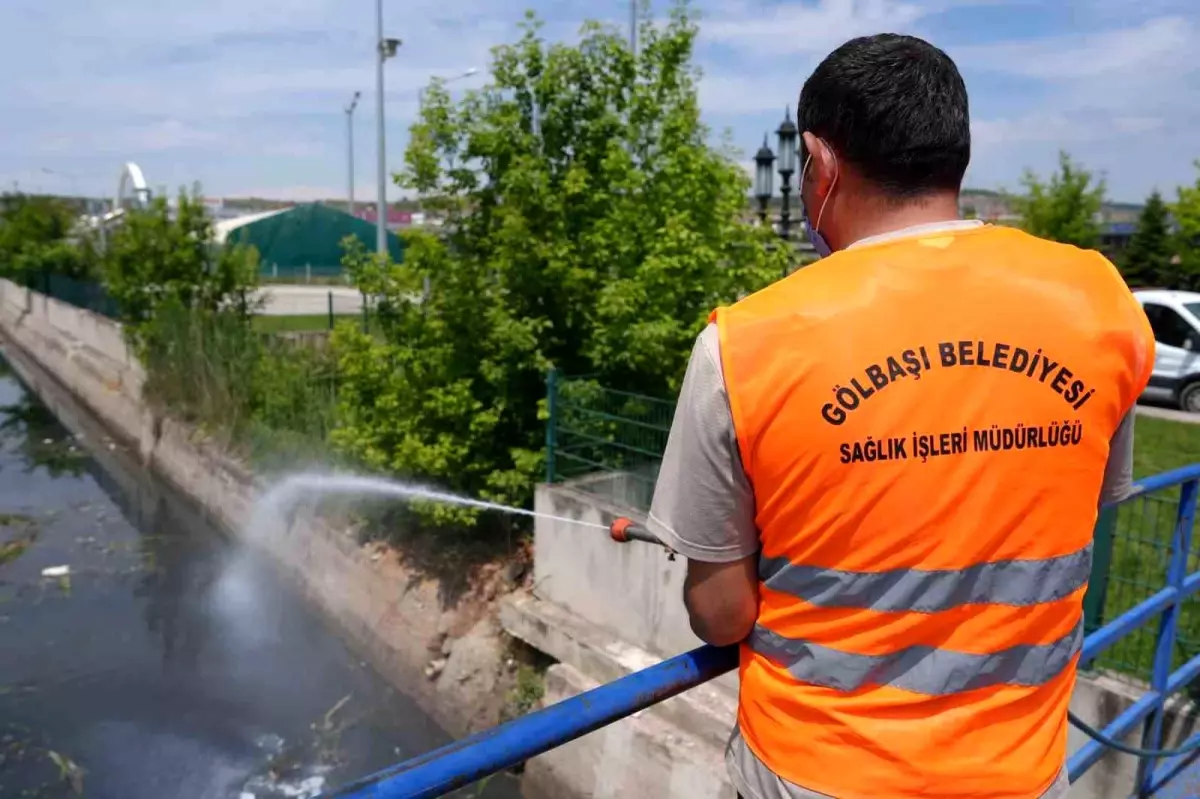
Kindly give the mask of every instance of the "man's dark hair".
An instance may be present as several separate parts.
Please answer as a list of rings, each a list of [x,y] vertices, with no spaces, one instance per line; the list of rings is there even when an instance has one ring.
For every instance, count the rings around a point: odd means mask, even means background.
[[[943,51],[918,38],[893,34],[882,34],[849,40],[826,57],[802,86],[797,113],[800,130],[813,132],[886,194],[898,198],[909,198],[936,191],[959,190],[970,158],[970,138],[968,100],[965,84],[954,62]]]

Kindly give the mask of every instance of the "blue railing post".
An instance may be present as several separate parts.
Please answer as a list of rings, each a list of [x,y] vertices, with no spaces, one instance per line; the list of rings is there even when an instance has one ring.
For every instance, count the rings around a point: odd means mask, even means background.
[[[1142,747],[1148,749],[1161,749],[1162,731],[1165,712],[1165,702],[1168,698],[1167,687],[1171,674],[1182,602],[1182,591],[1187,572],[1190,541],[1195,521],[1199,482],[1195,478],[1182,483],[1176,521],[1172,535],[1166,586],[1178,592],[1174,600],[1161,614],[1152,672],[1151,689],[1161,697],[1160,702],[1147,720],[1142,739]],[[1138,770],[1138,796],[1144,799],[1152,794],[1155,758],[1140,758]]]
[[[325,795],[320,799],[433,799],[531,758],[735,669],[739,663],[737,646],[719,648],[705,645],[513,720],[382,771]]]
[[[548,417],[546,427],[546,483],[551,484],[555,482],[555,471],[556,465],[555,452],[557,441],[557,412],[558,375],[557,369],[552,367],[549,371],[546,378],[547,394],[547,411]]]

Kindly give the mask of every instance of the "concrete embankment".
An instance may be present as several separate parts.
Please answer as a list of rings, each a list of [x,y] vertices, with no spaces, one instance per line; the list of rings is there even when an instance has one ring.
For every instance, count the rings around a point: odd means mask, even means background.
[[[494,597],[510,588],[500,567],[486,572],[475,593],[447,607],[438,580],[404,565],[402,558],[381,557],[377,549],[360,545],[352,530],[334,529],[301,513],[287,529],[281,523],[268,530],[245,529],[264,484],[242,464],[217,448],[188,426],[154,414],[142,401],[143,369],[126,347],[121,329],[115,322],[0,280],[0,332],[7,343],[79,399],[117,437],[137,447],[143,462],[202,508],[225,532],[265,551],[339,633],[390,682],[410,695],[443,727],[458,736],[497,722],[511,670],[496,618]],[[439,661],[436,679],[429,678],[430,661]]]
[[[144,461],[208,512],[224,528],[266,551],[311,601],[385,677],[411,695],[446,729],[459,734],[495,722],[508,671],[500,628],[558,661],[547,671],[545,702],[557,701],[700,644],[689,629],[680,598],[685,565],[644,544],[615,545],[604,535],[572,523],[537,520],[533,588],[512,593],[500,570],[463,601],[444,608],[438,581],[390,557],[377,559],[348,532],[304,518],[271,533],[244,530],[263,487],[259,478],[183,424],[155,415],[141,400],[144,372],[127,349],[118,324],[0,280],[0,335],[85,403],[117,435],[136,444]],[[729,799],[735,794],[724,772],[722,752],[736,706],[736,676],[732,674],[557,749],[527,764],[524,793],[537,798]],[[537,511],[603,524],[631,509],[596,497],[625,497],[621,475],[602,475],[537,490]],[[1076,713],[1096,727],[1108,723],[1143,694],[1144,686],[1107,676],[1081,676],[1071,704]],[[1117,799],[1133,792],[1136,760],[1110,752],[1070,791],[1073,798]],[[1172,741],[1191,728],[1186,707],[1168,721]],[[426,675],[431,660],[446,659],[435,680]],[[1068,745],[1073,752],[1087,740],[1072,729]]]

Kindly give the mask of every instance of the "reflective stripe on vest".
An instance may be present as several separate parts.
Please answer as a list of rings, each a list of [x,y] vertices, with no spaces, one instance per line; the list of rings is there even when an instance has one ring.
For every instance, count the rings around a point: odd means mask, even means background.
[[[866,655],[842,651],[800,639],[789,639],[757,624],[747,642],[750,648],[784,668],[796,679],[808,683],[847,692],[873,685],[886,685],[919,694],[942,695],[1001,685],[1034,686],[1043,685],[1062,673],[1082,646],[1084,632],[1082,620],[1069,634],[1047,645],[1017,645],[1001,651],[984,654],[968,653],[914,645],[886,655]]]
[[[927,570],[912,568],[875,572],[857,572],[793,564],[785,558],[760,558],[759,579],[770,589],[788,594],[817,606],[836,608],[858,608],[882,611],[938,612],[970,604],[995,604],[1025,606],[1049,602],[1068,596],[1086,584],[1091,571],[1092,547],[1091,543],[1074,553],[1054,558],[989,562],[955,570]]]

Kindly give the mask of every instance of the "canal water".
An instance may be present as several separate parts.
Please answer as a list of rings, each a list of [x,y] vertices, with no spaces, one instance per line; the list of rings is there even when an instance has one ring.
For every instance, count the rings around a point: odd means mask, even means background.
[[[0,360],[0,797],[123,799],[303,799],[449,741],[448,737],[403,694],[392,689],[322,624],[270,565],[224,537],[187,503],[139,468],[137,461],[64,396],[52,402],[59,419],[20,382],[7,363]],[[518,796],[514,780],[504,777],[460,791],[453,796],[504,799]]]

